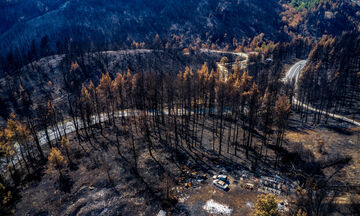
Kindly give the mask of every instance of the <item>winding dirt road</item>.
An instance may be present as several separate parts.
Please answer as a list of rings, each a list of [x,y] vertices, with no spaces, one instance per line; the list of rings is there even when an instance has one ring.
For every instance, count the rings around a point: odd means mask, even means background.
[[[66,134],[72,133],[76,131],[75,125],[72,119],[68,119],[64,121],[57,123],[57,127],[55,125],[47,129],[48,134],[49,136],[49,140],[46,135],[45,130],[38,131],[37,134],[41,147],[49,142],[53,141]],[[206,52],[222,54],[230,54],[240,56],[246,59],[241,62],[245,64],[248,59],[248,54],[239,52],[235,52],[216,50],[205,49],[201,49],[201,52],[207,53]],[[119,111],[115,113],[115,117],[118,118],[132,116],[136,116],[142,111],[136,110],[126,110],[124,111]],[[94,114],[91,118],[90,126],[96,124],[100,122],[104,122],[108,120],[108,116],[104,113],[99,116]],[[153,51],[146,49],[142,49],[138,50],[131,50],[119,51],[125,54],[132,53],[147,53]],[[18,144],[15,144],[15,151],[19,156],[13,158],[14,164],[17,164],[21,158],[19,146]],[[1,159],[0,165],[1,169],[0,172],[6,172],[6,159]],[[76,122],[78,129],[84,128],[85,124],[77,117]],[[168,109],[161,112],[165,115],[169,115]],[[179,116],[181,113],[186,113],[179,110],[171,115],[175,115],[177,112]],[[65,93],[62,97],[56,100],[61,100],[66,96]],[[109,53],[116,51],[107,51]],[[59,131],[55,129],[59,127]]]
[[[75,132],[76,129],[74,123],[70,118],[69,120],[62,122],[57,123],[60,130],[61,135],[68,134],[74,132]],[[201,49],[202,52],[206,52],[224,54],[230,54],[240,56],[246,59],[241,62],[246,62],[248,59],[248,54],[240,52],[235,52],[216,50],[205,49]],[[121,111],[116,112],[115,115],[116,118],[138,115],[141,111],[133,110],[127,110],[123,112]],[[101,114],[100,118],[96,115],[95,115],[91,117],[92,119],[91,124],[96,124],[100,122],[104,122],[108,120],[107,114],[103,113],[105,114]],[[48,132],[50,141],[52,141],[60,137],[60,135],[57,130],[48,129]],[[45,134],[45,131],[42,130],[37,133],[39,138],[40,144],[43,145],[47,143],[48,141]],[[76,123],[78,126],[81,130],[84,126],[83,121],[82,123],[78,118]],[[166,110],[164,110],[162,114],[167,115],[170,113]],[[148,52],[151,50],[140,50],[143,52]],[[175,113],[184,113],[180,111],[179,111]]]
[[[247,67],[247,63],[249,58],[249,54],[253,53],[257,53],[255,52],[246,53],[242,52],[236,52],[228,51],[216,50],[204,49],[199,50],[204,53],[208,52],[213,53],[224,54],[240,56],[241,57],[245,59],[241,61],[237,64],[239,64],[241,69],[245,69]],[[227,74],[229,74],[229,71],[225,64],[218,62],[217,61],[217,66],[222,73]],[[231,64],[234,65],[235,63]]]

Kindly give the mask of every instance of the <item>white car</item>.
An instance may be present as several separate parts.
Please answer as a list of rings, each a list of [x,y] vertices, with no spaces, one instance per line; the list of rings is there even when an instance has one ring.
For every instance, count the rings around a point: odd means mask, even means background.
[[[220,179],[217,179],[213,181],[213,184],[221,189],[225,190],[225,191],[229,190],[229,185],[227,183]]]

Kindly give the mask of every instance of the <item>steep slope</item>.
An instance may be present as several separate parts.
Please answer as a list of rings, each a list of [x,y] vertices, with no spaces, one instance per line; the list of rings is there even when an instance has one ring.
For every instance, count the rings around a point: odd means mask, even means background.
[[[163,38],[169,38],[172,34],[183,35],[185,40],[193,42],[198,36],[203,40],[220,44],[225,43],[231,44],[234,37],[238,40],[242,38],[251,38],[263,32],[266,38],[275,41],[289,40],[291,33],[318,39],[322,34],[339,35],[344,31],[351,31],[358,28],[360,21],[360,6],[351,0],[304,1],[280,0],[205,0],[161,1],[135,0],[131,1],[123,0],[86,1],[76,0],[40,0],[36,1],[28,0],[10,0],[0,2],[0,54],[4,55],[8,51],[17,49],[20,51],[29,49],[32,40],[39,42],[46,34],[54,48],[57,41],[63,41],[65,37],[75,40],[88,40],[89,36],[95,42],[122,42],[128,38],[132,40],[141,41],[154,38],[157,33]],[[308,2],[307,6],[299,7],[303,2]]]
[[[251,37],[263,32],[269,38],[275,40],[282,38],[281,31],[281,21],[279,15],[281,8],[277,0],[263,0],[223,0],[219,1],[211,0],[203,0],[199,1],[191,0],[177,1],[173,0],[165,1],[157,1],[137,0],[132,1],[122,0],[90,1],[70,0],[60,0],[46,6],[47,10],[35,12],[30,18],[30,13],[22,8],[36,8],[37,4],[33,5],[28,1],[9,4],[1,10],[0,21],[5,24],[0,32],[0,51],[7,51],[16,47],[28,47],[33,39],[40,40],[44,35],[48,35],[51,41],[61,40],[65,37],[71,37],[75,39],[86,39],[90,36],[93,40],[102,39],[106,35],[106,41],[112,41],[123,40],[129,37],[136,40],[143,40],[147,38],[153,38],[157,33],[162,37],[167,37],[174,33],[178,35],[183,34],[187,38],[195,39],[199,36],[203,39],[209,39],[215,42],[232,41],[233,37]],[[47,1],[36,1],[40,4],[46,5]],[[22,20],[14,23],[13,18]]]
[[[43,0],[39,1],[29,0],[7,0],[5,1],[0,1],[0,34],[3,34],[13,26],[17,24],[23,23],[35,18],[43,15],[59,7],[66,1],[64,0]]]

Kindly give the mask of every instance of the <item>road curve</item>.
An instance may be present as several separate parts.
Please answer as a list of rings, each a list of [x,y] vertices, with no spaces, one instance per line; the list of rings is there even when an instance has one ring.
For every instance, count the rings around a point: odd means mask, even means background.
[[[294,96],[293,99],[294,104],[298,105],[311,111],[318,112],[324,115],[326,115],[335,119],[338,119],[360,127],[360,122],[354,120],[344,116],[333,113],[326,112],[326,111],[315,108],[308,104],[302,103]],[[302,70],[306,65],[307,61],[305,60],[301,60],[294,64],[288,71],[283,79],[284,84],[285,83],[290,84],[294,81],[295,84],[294,89],[298,88],[298,78]]]
[[[301,71],[306,65],[307,61],[305,60],[301,60],[293,65],[286,74],[286,75],[283,80],[286,83],[291,83],[294,79],[295,81],[296,88],[297,86],[297,81]]]
[[[218,50],[204,49],[200,49],[201,52],[206,53],[211,53],[226,54],[239,56],[245,59],[239,62],[239,64],[241,69],[245,69],[247,67],[247,63],[249,58],[249,54],[258,54],[255,52],[251,52],[247,53],[241,52],[237,52]],[[225,64],[223,64],[219,62],[216,63],[220,71],[221,71],[226,74],[229,74],[229,72]]]

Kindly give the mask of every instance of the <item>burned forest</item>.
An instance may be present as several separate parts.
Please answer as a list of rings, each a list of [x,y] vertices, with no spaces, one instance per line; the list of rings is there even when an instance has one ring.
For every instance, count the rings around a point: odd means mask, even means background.
[[[30,1],[7,1],[0,4],[0,23],[4,24],[0,30],[0,215],[143,215],[167,216],[171,215],[298,216],[359,215],[360,209],[360,2],[356,0],[276,0],[272,1],[224,0],[149,2],[142,0],[132,2],[107,0],[103,2],[83,1],[42,0],[35,4]]]

